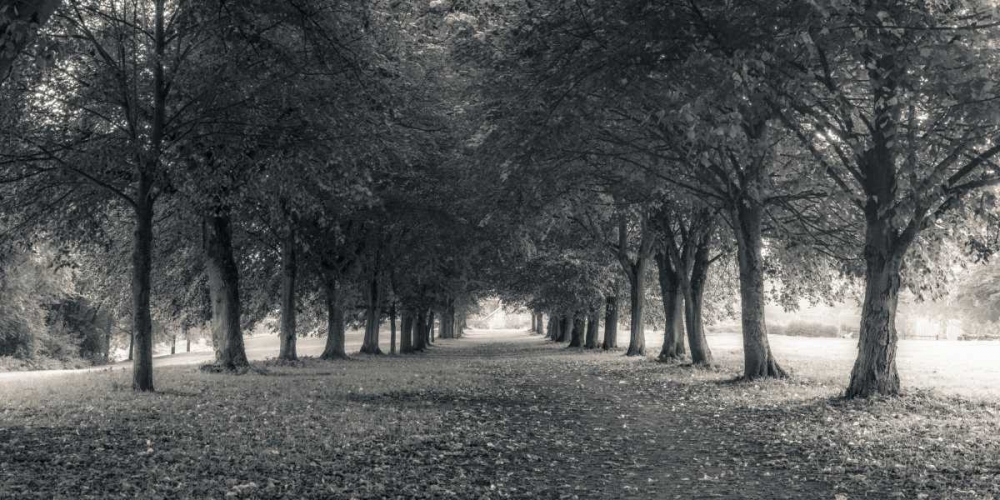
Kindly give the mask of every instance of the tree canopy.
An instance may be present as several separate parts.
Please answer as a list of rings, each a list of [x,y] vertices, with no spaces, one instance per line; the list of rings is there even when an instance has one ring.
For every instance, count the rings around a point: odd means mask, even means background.
[[[380,324],[388,318],[404,352],[425,349],[435,336],[461,336],[464,314],[489,296],[531,310],[533,328],[569,345],[596,348],[602,322],[605,350],[617,349],[618,320],[629,322],[627,356],[646,356],[647,325],[664,329],[659,361],[713,365],[706,324],[734,311],[742,335],[744,380],[789,376],[768,343],[767,303],[793,308],[803,299],[834,301],[846,289],[860,296],[859,352],[847,396],[897,395],[895,316],[902,289],[931,298],[956,277],[954,263],[987,260],[994,250],[1000,136],[996,6],[986,1],[823,0],[731,1],[562,0],[197,2],[182,0],[4,1],[0,3],[0,191],[4,290],[37,304],[72,300],[103,310],[134,345],[134,389],[152,391],[154,328],[208,328],[217,357],[212,370],[241,372],[250,368],[243,344],[244,330],[276,317],[283,360],[294,361],[298,336],[315,331],[329,336],[324,359],[344,358],[344,328],[365,324],[363,353],[380,354]],[[78,271],[46,283],[25,282],[19,275],[30,267],[68,264]],[[992,304],[994,286],[965,280],[961,298]],[[3,317],[30,332],[41,318],[30,308]],[[38,349],[4,338],[3,352],[28,357]]]

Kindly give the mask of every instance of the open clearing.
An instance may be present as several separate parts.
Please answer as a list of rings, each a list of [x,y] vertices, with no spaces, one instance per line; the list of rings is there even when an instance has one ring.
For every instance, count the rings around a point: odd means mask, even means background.
[[[224,376],[204,374],[187,365],[159,369],[157,394],[133,394],[126,370],[5,381],[0,388],[0,498],[179,498],[442,498],[833,498],[838,494],[853,498],[986,498],[1000,493],[1000,410],[992,403],[972,403],[919,392],[894,401],[845,402],[834,399],[841,386],[804,379],[751,385],[727,383],[735,369],[729,336],[711,337],[723,367],[716,371],[702,371],[616,355],[567,349],[521,332],[473,332],[463,340],[439,341],[430,352],[406,357],[359,357],[347,362],[306,361],[294,366],[269,366],[267,375]],[[811,376],[837,364],[809,364],[805,352],[816,352],[813,344],[787,349],[803,339],[775,338],[775,348],[794,370]],[[845,341],[807,340],[835,346]]]

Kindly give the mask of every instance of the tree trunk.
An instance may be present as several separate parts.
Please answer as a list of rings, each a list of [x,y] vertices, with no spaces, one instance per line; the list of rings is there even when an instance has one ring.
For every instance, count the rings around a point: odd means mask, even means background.
[[[547,337],[549,340],[556,341],[559,337],[560,334],[559,331],[560,322],[556,314],[551,314],[549,318],[547,330]]]
[[[190,329],[186,326],[184,327],[183,328],[183,333],[185,338],[186,344],[186,352],[190,352],[191,350],[191,346]]]
[[[172,333],[171,344],[171,350],[170,354],[172,355],[176,354],[176,343],[177,337],[176,333]]]
[[[327,338],[321,358],[325,360],[344,359],[348,357],[346,352],[345,343],[344,320],[343,309],[338,296],[338,284],[336,276],[332,270],[323,269],[322,276],[327,312]]]
[[[368,303],[365,334],[363,344],[361,349],[361,353],[378,355],[382,353],[379,346],[379,328],[381,318],[379,284],[377,276],[372,276],[369,282],[368,291]]]
[[[135,336],[134,333],[134,329],[130,330],[129,345],[128,350],[127,361],[133,361],[134,355],[134,340]]]
[[[113,330],[113,323],[114,321],[111,314],[107,314],[107,319],[105,332],[104,347],[104,362],[108,364],[111,360],[111,346]]]
[[[426,347],[426,314],[425,310],[421,308],[417,313],[414,321],[413,332],[414,340],[413,351],[423,351]]]
[[[595,349],[599,346],[597,341],[599,333],[599,316],[598,312],[595,308],[589,314],[587,322],[586,339],[584,347],[587,349]]]
[[[569,347],[583,347],[583,340],[586,334],[586,316],[577,314],[574,318],[572,325],[572,331]]]
[[[564,315],[561,320],[560,325],[559,332],[559,336],[556,342],[564,342],[569,341],[572,334],[573,326],[573,317],[569,315]]]
[[[394,300],[390,308],[390,354],[396,354],[396,340],[397,336],[396,323],[396,305]]]
[[[452,339],[455,338],[455,309],[453,300],[449,300],[446,308],[442,315],[441,324],[441,329],[440,338]]]
[[[657,252],[655,256],[658,267],[658,274],[663,303],[665,319],[664,342],[657,360],[663,362],[681,360],[685,357],[683,295],[681,282],[676,269],[673,265],[669,256],[663,252]]]
[[[448,338],[453,339],[458,337],[456,330],[457,324],[455,303],[454,300],[450,300],[448,306],[448,313],[447,311],[449,325],[448,332]]]
[[[402,314],[400,337],[400,352],[404,354],[408,354],[413,352],[413,323],[414,323],[412,314],[409,310],[404,308]]]
[[[434,341],[435,329],[435,312],[431,309],[428,314],[428,332],[427,336],[428,340],[428,345],[432,345]]]
[[[626,356],[645,356],[644,319],[644,281],[646,269],[647,258],[640,256],[637,260],[633,271],[629,277],[630,281],[630,310],[631,314],[630,327],[630,341]]]
[[[769,347],[765,317],[765,305],[762,250],[762,227],[763,207],[755,200],[744,198],[738,202],[734,215],[739,266],[741,309],[745,365],[743,379],[750,380],[773,377],[778,378],[787,377],[786,373],[776,361]]]
[[[606,298],[604,339],[603,337],[602,349],[608,350],[617,348],[617,340],[618,318],[619,314],[617,302],[617,297],[610,296]]]
[[[134,232],[134,244],[132,256],[132,281],[131,285],[133,312],[132,340],[130,342],[130,358],[133,362],[133,390],[138,391],[153,391],[153,351],[152,324],[150,306],[154,208],[152,198],[152,179],[146,172],[140,173],[138,192],[136,198],[136,218]]]
[[[703,320],[703,297],[710,263],[708,254],[709,250],[707,240],[695,250],[688,287],[684,288],[684,306],[687,331],[693,365],[700,366],[712,365],[713,357],[705,336]]]
[[[239,276],[232,245],[232,227],[229,213],[224,211],[205,217],[203,223],[204,244],[206,261],[206,268],[211,295],[213,336],[219,340],[219,346],[216,364],[218,368],[229,371],[240,371],[248,368],[249,364],[245,351],[240,322],[241,308],[239,289]]]
[[[294,230],[289,229],[288,233],[282,246],[282,259],[281,263],[282,269],[280,335],[280,341],[279,360],[297,360],[296,337],[296,292],[297,262],[295,236]]]
[[[450,338],[449,328],[449,316],[450,316],[448,307],[446,306],[440,313],[440,328],[438,336],[441,339],[445,339]]]
[[[864,253],[866,264],[866,285],[860,325],[858,355],[852,371],[850,383],[846,392],[848,398],[868,397],[876,395],[893,396],[900,394],[900,384],[896,363],[897,334],[895,320],[899,294],[903,249],[894,248],[892,231],[889,221],[869,218]]]

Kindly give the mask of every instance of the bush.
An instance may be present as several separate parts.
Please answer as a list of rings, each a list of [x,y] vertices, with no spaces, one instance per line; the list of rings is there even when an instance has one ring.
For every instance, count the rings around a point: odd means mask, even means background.
[[[35,352],[35,333],[27,322],[23,318],[16,315],[2,315],[4,311],[0,310],[0,356],[7,356],[22,359],[27,359],[32,357]]]
[[[791,336],[822,338],[838,338],[838,329],[836,326],[827,324],[801,321],[792,321],[783,328],[783,333],[773,329],[773,333]]]
[[[34,359],[24,359],[8,356],[0,356],[0,372],[23,371],[64,369],[78,369],[92,366],[91,363],[78,358],[74,358],[66,360],[59,360],[48,358],[38,357]]]
[[[46,306],[47,312],[47,330],[43,336],[48,338],[39,341],[40,347],[39,354],[62,360],[78,357],[95,362],[102,362],[107,349],[108,330],[111,326],[109,315],[95,308],[82,298],[70,296]]]
[[[4,298],[0,305],[0,370],[13,370],[59,368],[70,366],[81,366],[103,361],[108,336],[109,316],[92,306],[83,298],[66,289],[64,281],[55,268],[42,256],[31,254],[11,256],[0,267],[0,293]]]

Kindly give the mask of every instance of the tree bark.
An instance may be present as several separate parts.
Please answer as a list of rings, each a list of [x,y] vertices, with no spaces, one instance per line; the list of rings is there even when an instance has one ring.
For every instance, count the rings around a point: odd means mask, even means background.
[[[426,311],[422,308],[417,311],[414,323],[414,329],[413,333],[414,337],[413,351],[424,351],[426,348]]]
[[[428,329],[427,331],[428,345],[432,345],[434,341],[435,329],[435,313],[432,309],[428,313]]]
[[[231,217],[228,211],[222,211],[205,217],[203,223],[204,245],[212,308],[212,324],[213,336],[220,341],[215,365],[220,369],[228,371],[240,371],[248,368],[249,364],[245,351],[240,322],[241,309],[238,268],[233,254]]]
[[[290,228],[282,245],[282,259],[281,263],[282,271],[281,298],[280,340],[279,360],[297,360],[296,331],[296,292],[297,264],[295,231]]]
[[[449,338],[454,339],[459,337],[459,330],[458,332],[459,321],[457,315],[454,299],[449,304],[449,310],[448,314],[449,318]]]
[[[413,323],[414,323],[412,314],[408,309],[404,308],[402,312],[401,328],[400,333],[400,352],[403,354],[408,354],[413,352]]]
[[[557,315],[553,314],[550,314],[547,330],[547,338],[552,341],[556,341],[560,335],[559,330],[560,322]]]
[[[692,365],[703,366],[711,365],[713,357],[705,336],[703,320],[703,298],[710,263],[708,254],[709,246],[706,238],[697,248],[694,253],[688,285],[684,290],[685,319],[692,360]]]
[[[663,225],[664,233],[664,246],[668,253],[670,266],[673,270],[681,295],[689,346],[693,365],[711,365],[712,355],[705,337],[702,314],[704,289],[707,281],[707,275],[711,262],[709,255],[712,237],[715,230],[715,214],[708,210],[687,213],[687,223],[682,215],[676,218],[676,225],[669,220]]]
[[[111,314],[107,314],[107,318],[105,331],[104,348],[104,362],[108,364],[111,360],[110,353],[113,329],[113,319]]]
[[[584,347],[587,349],[595,349],[599,346],[597,341],[599,333],[599,312],[595,309],[590,312],[587,320],[586,339]]]
[[[322,272],[322,276],[327,312],[327,338],[321,358],[325,360],[344,359],[348,357],[346,352],[343,309],[338,296],[338,281],[334,271],[325,268]]]
[[[630,341],[626,356],[645,356],[644,317],[645,277],[649,260],[653,251],[654,238],[650,226],[648,209],[644,209],[641,215],[640,234],[640,240],[634,261],[629,256],[628,247],[627,224],[624,217],[619,219],[618,238],[618,258],[630,282]]]
[[[605,319],[605,328],[602,346],[603,350],[608,350],[617,348],[617,340],[618,318],[619,314],[617,302],[617,297],[611,296],[606,298]]]
[[[190,331],[188,327],[184,325],[183,329],[183,333],[185,338],[186,344],[186,352],[190,352],[191,350],[191,344]]]
[[[449,298],[445,311],[442,313],[440,338],[451,339],[455,338],[455,313],[454,300]]]
[[[739,266],[741,309],[745,365],[743,379],[750,380],[765,378],[782,378],[788,375],[778,364],[770,350],[765,319],[765,309],[762,245],[762,229],[763,207],[754,195],[739,200],[733,216],[736,235]]]
[[[863,398],[877,395],[892,396],[900,394],[900,384],[896,362],[896,349],[898,337],[895,322],[900,286],[900,274],[905,247],[899,246],[893,234],[890,221],[869,216],[864,253],[866,264],[866,283],[859,337],[858,356],[854,365],[846,394],[848,398]]]
[[[396,318],[397,314],[395,301],[393,301],[390,307],[390,354],[396,354],[396,340],[397,336],[396,323]]]
[[[134,341],[135,337],[134,333],[134,329],[130,330],[129,343],[127,358],[127,361],[133,361],[134,355]]]
[[[682,360],[686,354],[684,339],[684,306],[682,286],[676,269],[673,265],[669,256],[664,252],[657,252],[655,257],[658,267],[658,274],[665,316],[664,342],[657,360],[663,362]]]
[[[569,341],[572,334],[573,326],[573,317],[570,315],[563,315],[560,324],[559,332],[559,336],[556,342],[565,342]]]
[[[368,302],[366,324],[364,339],[361,349],[361,353],[378,355],[382,354],[379,345],[379,329],[381,317],[380,304],[380,289],[377,275],[373,275],[368,284]]]
[[[630,285],[630,311],[631,315],[630,326],[630,341],[626,356],[645,356],[644,317],[644,279],[645,277],[647,258],[640,256],[637,261],[632,272],[629,277]]]
[[[133,312],[132,339],[130,343],[130,358],[133,362],[133,390],[145,392],[154,390],[153,379],[153,359],[152,324],[150,307],[154,209],[152,195],[152,178],[147,172],[140,172],[136,200],[136,218],[134,230],[134,245],[132,255],[132,281],[131,285]]]
[[[583,340],[586,334],[586,317],[582,315],[576,314],[572,323],[572,331],[569,347],[583,347]]]

